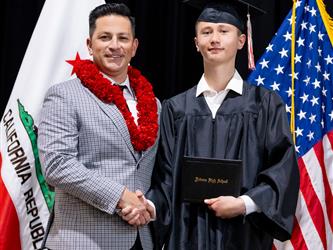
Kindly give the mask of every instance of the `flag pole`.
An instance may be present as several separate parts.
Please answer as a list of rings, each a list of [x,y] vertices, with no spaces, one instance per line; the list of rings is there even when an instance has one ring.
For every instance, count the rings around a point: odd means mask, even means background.
[[[292,17],[292,30],[291,49],[291,111],[290,124],[290,128],[294,143],[296,145],[295,125],[295,76],[295,39],[296,33],[295,35],[296,15],[296,0],[293,0]]]

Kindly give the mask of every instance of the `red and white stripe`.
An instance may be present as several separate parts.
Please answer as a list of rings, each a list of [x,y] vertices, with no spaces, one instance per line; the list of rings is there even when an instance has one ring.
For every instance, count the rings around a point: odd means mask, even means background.
[[[300,192],[297,207],[295,225],[291,240],[283,243],[276,241],[274,242],[276,249],[294,249],[301,250],[305,249],[328,250],[333,250],[333,197],[332,193],[333,179],[333,132],[329,132],[323,137],[322,141],[319,142],[304,155],[298,159],[300,174]]]
[[[17,214],[14,206],[10,196],[2,179],[2,177],[0,174],[0,195],[1,199],[0,212],[0,249],[4,249],[19,250],[21,249],[20,234],[19,223]],[[2,169],[2,158],[0,152],[0,173]]]

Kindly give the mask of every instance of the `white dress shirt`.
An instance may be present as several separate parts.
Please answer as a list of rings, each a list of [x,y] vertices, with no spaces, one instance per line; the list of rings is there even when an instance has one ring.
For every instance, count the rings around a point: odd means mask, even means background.
[[[239,74],[236,69],[233,76],[223,91],[218,92],[210,87],[207,82],[203,74],[197,86],[196,97],[202,94],[204,97],[208,106],[211,111],[213,119],[215,118],[217,111],[223,102],[226,96],[230,90],[232,90],[241,95],[243,90],[243,79]],[[260,212],[259,208],[251,198],[247,195],[243,195],[239,197],[244,201],[246,209],[246,215],[255,212]]]

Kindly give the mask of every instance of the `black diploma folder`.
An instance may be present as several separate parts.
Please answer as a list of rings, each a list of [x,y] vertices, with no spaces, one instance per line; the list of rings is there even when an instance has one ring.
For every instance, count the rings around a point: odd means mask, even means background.
[[[242,161],[238,160],[216,159],[192,157],[184,156],[181,181],[181,190],[182,200],[186,202],[203,202],[204,199],[213,198],[220,196],[231,196],[238,197],[240,193],[242,178]]]

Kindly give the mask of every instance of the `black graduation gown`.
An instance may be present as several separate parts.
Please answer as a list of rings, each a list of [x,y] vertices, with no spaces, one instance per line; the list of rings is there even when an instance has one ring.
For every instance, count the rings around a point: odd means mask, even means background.
[[[203,95],[196,97],[196,86],[164,102],[161,117],[161,137],[157,163],[153,173],[152,186],[147,196],[156,204],[157,220],[152,224],[156,250],[165,244],[165,249],[271,249],[273,239],[286,240],[290,238],[299,189],[299,175],[296,157],[290,133],[285,107],[279,96],[273,92],[260,87],[255,87],[244,82],[242,96],[230,90],[218,111],[214,120]],[[253,213],[245,217],[239,216],[232,219],[221,219],[217,217],[204,204],[199,205],[182,202],[180,198],[180,187],[181,160],[184,155],[225,159],[243,159],[243,180],[241,193],[250,196],[262,211]]]

